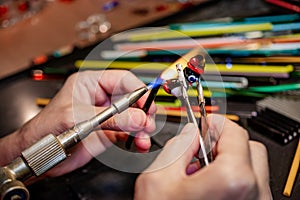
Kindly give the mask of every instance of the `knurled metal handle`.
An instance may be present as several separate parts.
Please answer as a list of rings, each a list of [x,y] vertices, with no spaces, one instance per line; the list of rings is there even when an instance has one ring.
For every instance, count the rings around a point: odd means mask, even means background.
[[[67,157],[67,155],[64,149],[57,138],[53,135],[49,134],[33,145],[29,148],[23,151],[22,154],[23,157],[29,166],[36,176],[38,176],[42,174],[59,163]]]

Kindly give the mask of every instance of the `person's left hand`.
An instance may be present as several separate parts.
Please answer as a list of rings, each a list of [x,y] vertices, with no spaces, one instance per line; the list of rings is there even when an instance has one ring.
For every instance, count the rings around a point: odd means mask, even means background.
[[[76,73],[69,77],[62,88],[46,107],[40,113],[14,133],[4,138],[0,139],[0,151],[3,155],[1,155],[1,165],[7,164],[19,155],[25,149],[42,138],[44,136],[50,133],[58,135],[75,125],[77,123],[88,119],[102,111],[111,104],[112,98],[118,98],[119,96],[139,88],[144,85],[138,78],[128,71],[116,70],[108,71],[88,71]],[[47,175],[54,176],[62,175],[86,164],[92,157],[97,155],[104,151],[107,145],[120,139],[126,139],[128,135],[126,132],[135,131],[139,131],[135,141],[136,147],[142,151],[147,151],[150,147],[150,139],[147,133],[155,130],[155,123],[152,115],[155,111],[154,103],[147,114],[140,109],[145,101],[147,95],[144,95],[141,99],[136,102],[136,108],[132,107],[121,113],[116,115],[102,124],[98,130],[91,134],[80,143],[75,146],[71,151],[72,156],[61,163],[47,173]]]
[[[191,123],[187,124],[182,130],[180,134],[176,136],[167,142],[162,151],[146,170],[137,179],[135,186],[135,199],[187,199],[191,200],[195,199],[224,200],[224,199],[263,200],[272,199],[269,184],[269,173],[267,153],[266,147],[261,143],[249,140],[248,132],[237,124],[219,115],[209,115],[208,119],[211,130],[219,132],[220,137],[214,148],[216,154],[215,159],[207,166],[200,170],[201,167],[199,161],[191,162],[194,155],[198,155],[199,145],[199,129]]]

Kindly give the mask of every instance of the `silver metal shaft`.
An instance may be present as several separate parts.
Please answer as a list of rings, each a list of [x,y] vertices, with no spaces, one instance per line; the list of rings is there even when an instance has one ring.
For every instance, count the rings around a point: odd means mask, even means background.
[[[178,79],[180,82],[182,86],[182,96],[185,102],[186,108],[188,113],[189,121],[195,125],[195,127],[198,127],[198,124],[194,115],[189,101],[188,96],[186,89],[187,89],[187,85],[185,80],[181,64],[177,64],[176,66],[178,73]],[[203,138],[201,131],[200,132],[199,136],[200,148],[200,152],[202,153],[205,165],[208,166],[209,164],[205,146]],[[200,153],[199,154],[200,156]]]
[[[120,99],[114,102],[111,106],[107,108],[97,115],[90,119],[86,121],[80,123],[76,125],[72,128],[57,137],[60,142],[65,149],[67,149],[71,147],[83,139],[87,136],[100,124],[112,117],[112,116],[125,110],[133,104],[142,96],[148,91],[148,89],[145,85],[145,87],[140,88],[126,95]]]
[[[209,130],[208,122],[207,118],[207,114],[205,108],[205,100],[203,92],[203,88],[201,83],[201,79],[199,76],[197,84],[198,101],[200,110],[199,127],[200,132],[204,139],[206,147],[205,145],[205,147],[208,153],[207,157],[208,157],[209,162],[212,162],[213,160],[212,146],[211,137]]]

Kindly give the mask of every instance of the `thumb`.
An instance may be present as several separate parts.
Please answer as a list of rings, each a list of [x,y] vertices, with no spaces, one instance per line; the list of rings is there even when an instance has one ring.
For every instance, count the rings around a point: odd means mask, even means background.
[[[161,152],[156,159],[150,166],[146,171],[162,170],[173,171],[176,173],[183,171],[185,172],[186,169],[199,147],[199,134],[198,127],[196,127],[191,122],[184,127],[179,135],[169,140]],[[173,170],[169,170],[170,167]]]
[[[107,129],[121,131],[139,131],[143,129],[146,124],[147,119],[147,115],[141,109],[135,108],[128,108],[128,109],[119,114],[117,114],[112,117],[101,124],[101,128],[103,129]]]

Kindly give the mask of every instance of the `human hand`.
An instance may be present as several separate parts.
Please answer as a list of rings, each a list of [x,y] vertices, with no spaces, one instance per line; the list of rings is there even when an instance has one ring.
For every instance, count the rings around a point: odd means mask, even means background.
[[[88,119],[99,113],[111,104],[112,98],[116,100],[119,96],[132,91],[144,85],[138,78],[128,71],[114,70],[112,71],[86,71],[73,74],[67,80],[61,89],[46,107],[40,113],[14,133],[0,140],[0,149],[3,154],[1,157],[1,165],[7,164],[19,155],[24,150],[47,134],[51,133],[57,135],[72,127],[77,123]],[[49,176],[57,176],[71,171],[87,163],[92,157],[97,155],[104,151],[107,146],[120,139],[126,139],[128,135],[126,131],[140,131],[136,137],[135,142],[137,149],[146,150],[150,147],[150,139],[146,133],[155,130],[155,124],[152,115],[155,111],[155,106],[152,105],[147,115],[140,109],[145,101],[147,95],[144,95],[136,104],[135,108],[130,108],[120,114],[116,115],[102,124],[98,130],[91,134],[80,143],[70,150],[73,155],[45,174]]]
[[[157,158],[144,173],[139,176],[136,182],[135,189],[135,199],[207,199],[214,200],[225,199],[262,200],[271,199],[269,184],[269,175],[266,148],[260,143],[249,140],[247,131],[228,119],[218,115],[210,115],[209,120],[210,128],[220,131],[220,137],[215,147],[214,152],[216,151],[215,160],[200,170],[199,162],[191,163],[192,158],[197,152],[199,148],[199,133],[197,128],[192,124],[187,124],[179,135],[169,141]],[[179,156],[178,152],[184,152]]]

